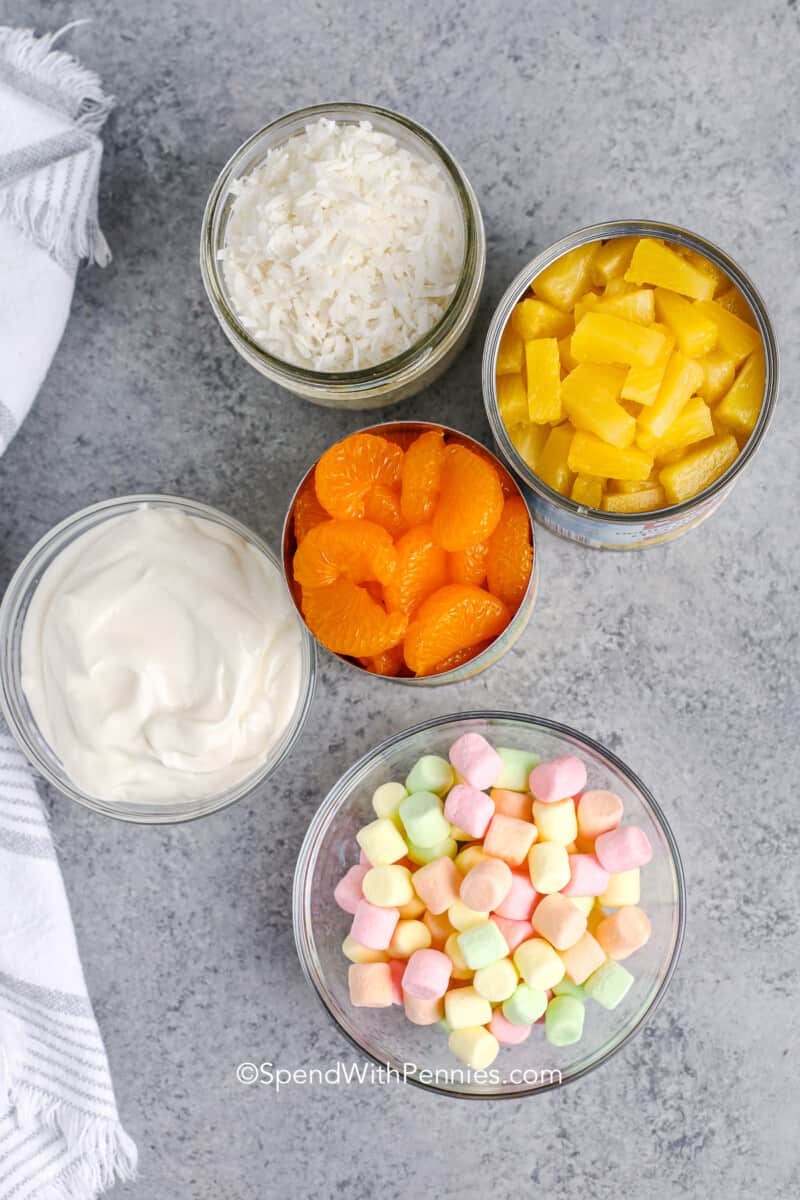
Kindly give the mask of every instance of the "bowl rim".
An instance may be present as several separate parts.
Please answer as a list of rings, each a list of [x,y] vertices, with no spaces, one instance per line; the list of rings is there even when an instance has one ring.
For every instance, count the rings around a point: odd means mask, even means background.
[[[203,212],[200,239],[200,269],[206,296],[217,319],[229,340],[251,363],[255,360],[279,380],[283,379],[312,387],[358,388],[380,385],[416,367],[422,355],[439,356],[447,350],[447,337],[458,325],[475,286],[476,271],[478,297],[482,286],[485,267],[485,235],[482,216],[476,194],[465,172],[455,157],[429,129],[405,114],[377,105],[347,100],[331,100],[286,112],[255,131],[233,151],[214,181]],[[336,372],[318,371],[282,360],[271,354],[250,336],[232,308],[217,257],[216,228],[238,167],[260,142],[296,124],[325,118],[345,120],[335,114],[348,113],[347,124],[377,117],[384,122],[398,126],[423,143],[432,153],[453,186],[464,224],[464,252],[457,283],[449,302],[434,325],[411,345],[391,358],[366,368]],[[284,141],[296,135],[288,132]]]
[[[27,709],[27,700],[14,681],[14,632],[40,582],[41,574],[66,546],[97,525],[142,507],[159,507],[215,522],[240,536],[266,559],[283,581],[279,557],[258,534],[236,518],[205,502],[166,493],[141,493],[109,498],[81,508],[46,530],[25,555],[13,573],[0,602],[0,710],[19,749],[36,772],[65,797],[93,811],[128,823],[148,825],[177,824],[213,814],[250,795],[267,780],[293,748],[309,715],[315,689],[317,669],[316,645],[304,623],[300,622],[301,673],[297,702],[285,731],[260,768],[222,792],[190,802],[151,802],[149,806],[106,800],[86,793],[69,779],[61,779],[40,752],[30,731],[33,727],[54,758],[59,759]],[[42,567],[42,558],[56,546],[55,552]]]
[[[310,949],[313,945],[309,907],[311,870],[316,861],[316,851],[323,835],[349,795],[355,779],[371,761],[417,734],[456,722],[500,720],[528,726],[532,723],[554,734],[574,739],[607,760],[639,791],[666,841],[675,878],[677,923],[670,958],[658,988],[649,1004],[632,1026],[603,1054],[566,1078],[512,1092],[480,1092],[458,1091],[420,1080],[410,1073],[402,1073],[403,1081],[429,1092],[455,1099],[480,1100],[517,1100],[544,1093],[577,1081],[604,1064],[641,1032],[659,1007],[670,985],[681,953],[685,933],[687,900],[684,868],[675,837],[663,811],[653,795],[636,773],[612,751],[591,737],[563,723],[528,713],[489,709],[450,713],[426,720],[392,735],[360,757],[331,787],[312,818],[299,851],[293,879],[292,902],[292,923],[295,946],[303,975],[332,1022],[355,1050],[380,1067],[387,1066],[343,1027],[327,1003],[324,988],[312,969]]]

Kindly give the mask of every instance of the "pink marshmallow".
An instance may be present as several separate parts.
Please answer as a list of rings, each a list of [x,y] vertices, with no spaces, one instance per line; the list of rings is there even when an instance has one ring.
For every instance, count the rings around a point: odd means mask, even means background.
[[[500,776],[502,769],[502,761],[497,753],[481,734],[465,733],[450,747],[449,760],[463,779],[473,788],[484,789],[492,787]]]
[[[364,849],[360,849],[359,856],[359,865],[365,865],[369,868],[372,864],[371,865],[370,861],[363,850]]]
[[[646,831],[636,826],[624,826],[602,834],[595,840],[595,853],[602,867],[610,873],[615,874],[643,866],[651,861],[653,852]]]
[[[422,949],[414,952],[409,958],[402,979],[402,990],[411,997],[424,1000],[434,1000],[444,996],[448,988],[453,964],[449,956],[440,951],[432,949]]]
[[[543,803],[551,803],[574,796],[582,791],[587,781],[587,772],[584,764],[577,756],[567,755],[552,759],[539,765],[532,770],[529,777],[529,787],[535,798]]]
[[[594,854],[581,853],[568,855],[571,875],[569,883],[561,891],[564,896],[597,896],[602,894],[605,890],[609,880],[609,874],[600,863]]]
[[[362,887],[363,878],[370,869],[370,863],[353,865],[337,884],[334,890],[334,898],[339,907],[349,914],[355,914],[359,901],[363,898]]]
[[[454,825],[474,838],[482,838],[494,814],[495,806],[491,798],[484,792],[465,784],[457,784],[449,790],[444,809],[445,817]]]
[[[452,906],[459,897],[462,877],[452,859],[448,857],[442,857],[417,869],[413,875],[413,886],[418,896],[432,915],[440,915]]]
[[[532,1030],[532,1025],[515,1025],[506,1020],[500,1009],[496,1007],[488,1027],[501,1045],[518,1045],[525,1041],[529,1036]]]
[[[388,948],[399,919],[399,912],[397,908],[379,907],[362,898],[357,906],[350,932],[356,942],[371,949],[384,950]]]
[[[534,910],[537,894],[527,873],[513,871],[510,891],[500,904],[495,908],[495,913],[500,916],[515,921],[529,921]]]
[[[521,943],[533,937],[534,933],[530,921],[514,920],[493,914],[490,918],[496,925],[502,934],[509,948],[509,952],[513,952]]]
[[[406,960],[396,959],[390,959],[388,964],[391,978],[392,1000],[392,1004],[403,1005],[404,1001],[402,990],[402,979],[406,966]]]

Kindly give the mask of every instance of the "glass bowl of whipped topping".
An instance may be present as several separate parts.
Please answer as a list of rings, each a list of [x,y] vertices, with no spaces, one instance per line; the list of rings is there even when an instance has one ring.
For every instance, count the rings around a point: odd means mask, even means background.
[[[288,753],[299,734],[309,710],[315,677],[314,647],[287,594],[277,558],[258,536],[233,518],[202,503],[165,495],[141,495],[109,500],[84,509],[55,526],[30,551],[13,576],[0,606],[0,709],[23,753],[42,776],[65,796],[106,815],[138,823],[169,823],[208,815],[256,791]]]

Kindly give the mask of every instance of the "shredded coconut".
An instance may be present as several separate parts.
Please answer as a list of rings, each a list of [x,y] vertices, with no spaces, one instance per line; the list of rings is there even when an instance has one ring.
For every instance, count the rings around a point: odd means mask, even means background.
[[[403,148],[393,136],[376,131],[368,121],[353,124],[321,119],[270,152],[252,172],[235,182],[224,247],[219,254],[232,308],[250,337],[271,355],[288,363],[320,371],[358,370],[380,364],[409,348],[440,320],[456,287],[464,259],[464,225],[455,191],[441,166]]]

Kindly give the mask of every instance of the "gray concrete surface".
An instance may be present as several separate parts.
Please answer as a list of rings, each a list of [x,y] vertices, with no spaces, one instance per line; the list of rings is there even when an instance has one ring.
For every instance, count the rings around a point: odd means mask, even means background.
[[[61,517],[92,501],[129,491],[170,490],[219,504],[276,542],[287,497],[309,460],[363,418],[314,409],[267,384],[225,342],[205,302],[196,261],[200,214],[216,172],[245,135],[282,112],[323,99],[357,98],[404,110],[437,132],[471,175],[483,206],[489,241],[487,283],[471,345],[443,381],[391,414],[441,419],[487,439],[478,378],[483,334],[506,283],[533,252],[580,225],[620,215],[677,221],[719,242],[751,273],[772,311],[783,350],[783,399],[764,447],[721,512],[682,541],[637,555],[600,555],[540,532],[541,594],[533,621],[511,655],[487,674],[459,688],[414,695],[357,680],[325,660],[305,740],[263,794],[219,816],[173,829],[134,828],[98,818],[48,794],[88,979],[110,1055],[123,1118],[141,1148],[140,1180],[113,1193],[137,1200],[247,1200],[295,1197],[519,1196],[614,1197],[794,1197],[799,1191],[794,1050],[798,1036],[797,969],[798,457],[798,155],[800,8],[790,2],[559,3],[283,4],[243,0],[85,0],[80,4],[14,0],[1,19],[51,30],[79,15],[95,16],[68,44],[119,98],[107,129],[101,207],[114,264],[82,273],[67,334],[30,419],[0,465],[0,587],[33,541]],[[564,1091],[498,1106],[447,1102],[406,1087],[269,1091],[236,1084],[236,1063],[262,1057],[288,1067],[332,1062],[350,1052],[303,983],[292,944],[288,906],[293,865],[309,816],[342,769],[379,739],[419,717],[486,705],[535,711],[575,725],[610,744],[648,781],[667,811],[685,858],[690,902],[686,945],[670,994],[647,1031],[603,1069]]]

